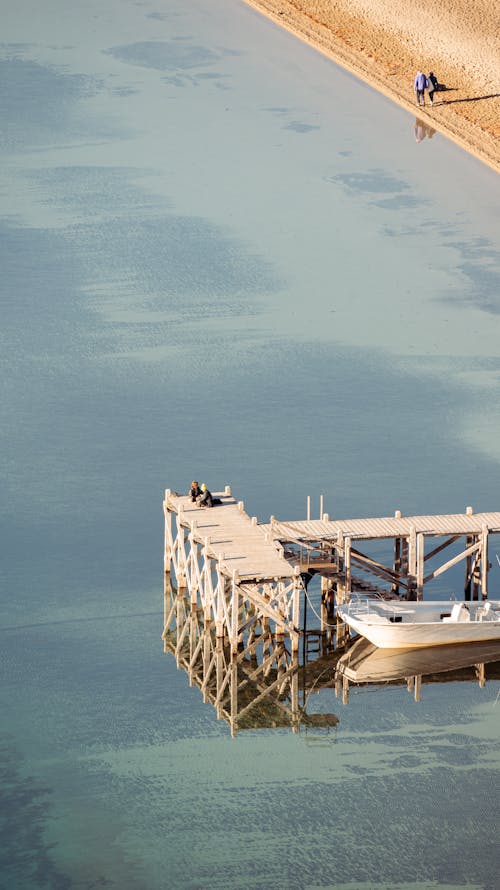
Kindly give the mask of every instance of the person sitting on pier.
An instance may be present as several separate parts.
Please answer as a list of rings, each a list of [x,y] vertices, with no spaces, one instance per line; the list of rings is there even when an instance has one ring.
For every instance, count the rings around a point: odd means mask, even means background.
[[[204,506],[209,507],[213,507],[213,500],[212,496],[205,483],[202,483],[201,488],[201,493],[197,496],[196,500],[198,507]]]
[[[192,502],[196,502],[197,498],[202,494],[198,481],[194,480],[191,484],[189,495]]]

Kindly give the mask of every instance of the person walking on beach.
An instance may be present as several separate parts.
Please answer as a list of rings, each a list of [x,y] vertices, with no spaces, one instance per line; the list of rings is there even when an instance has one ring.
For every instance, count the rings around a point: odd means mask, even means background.
[[[429,98],[431,106],[433,105],[434,93],[439,87],[438,81],[434,73],[431,71],[428,77],[428,88]]]
[[[425,91],[428,87],[429,83],[425,74],[420,71],[418,71],[415,77],[414,84],[414,90],[416,94],[416,101],[417,105],[425,106]]]

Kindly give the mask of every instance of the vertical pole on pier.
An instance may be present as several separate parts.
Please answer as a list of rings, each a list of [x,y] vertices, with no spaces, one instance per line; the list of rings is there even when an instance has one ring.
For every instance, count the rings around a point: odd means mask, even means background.
[[[210,632],[205,626],[203,629],[203,680],[202,687],[203,701],[205,704],[208,700],[207,688],[209,679],[209,672],[211,657],[211,637]]]
[[[169,574],[171,566],[171,552],[172,530],[172,519],[171,514],[168,508],[168,500],[171,493],[170,489],[165,489],[164,514],[165,518],[164,537],[164,572]]]
[[[477,601],[479,597],[479,590],[481,583],[481,569],[480,565],[481,561],[481,550],[476,550],[473,567],[473,600]],[[481,536],[476,535],[473,542],[481,548]]]
[[[417,559],[416,574],[417,600],[421,601],[423,598],[424,576],[424,533],[418,533],[416,541],[416,555]]]
[[[177,584],[178,588],[186,588],[187,584],[186,575],[186,564],[187,560],[186,556],[185,539],[185,530],[182,524],[182,509],[179,505],[177,516]]]
[[[416,530],[415,526],[411,526],[408,542],[408,574],[407,578],[408,582],[408,591],[410,600],[414,600],[417,598],[416,587]]]
[[[221,719],[222,715],[222,707],[220,699],[221,690],[224,679],[224,664],[223,641],[217,634],[216,641],[216,709],[217,719]]]
[[[344,537],[340,528],[337,535],[336,548],[338,556],[339,571],[336,590],[336,604],[344,604],[346,600],[346,579]],[[346,641],[347,633],[346,626],[339,616],[337,611],[336,620],[336,647],[338,648],[344,645]]]
[[[352,587],[351,564],[351,538],[346,536],[345,541],[345,576],[344,601],[350,601],[351,597]]]
[[[300,612],[300,593],[302,586],[300,575],[300,567],[296,565],[295,570],[292,609],[292,622],[294,630],[292,637],[292,652],[295,657],[297,655],[299,647],[299,634]],[[307,607],[304,601],[304,609]]]
[[[276,599],[280,604],[280,613],[283,619],[282,621],[275,623],[275,639],[282,641],[285,635],[284,614],[283,590],[284,586],[282,581],[277,581],[275,587],[270,583],[265,584],[263,588],[264,594],[268,596],[270,600]],[[294,595],[292,592],[292,601]]]
[[[465,600],[470,601],[472,592],[472,555],[468,554],[466,558],[465,574],[465,578],[464,595]],[[469,535],[466,538],[466,549],[472,546],[473,542],[473,537]]]
[[[398,535],[394,540],[394,558],[393,567],[395,579],[392,585],[391,590],[394,595],[399,595],[399,581],[401,574],[402,552],[402,539]],[[395,519],[401,519],[401,510],[395,510]]]
[[[192,523],[192,530],[189,537],[190,547],[190,559],[192,563],[191,570],[189,574],[190,578],[190,589],[189,589],[191,608],[196,609],[198,602],[198,594],[200,598],[200,602],[204,608],[204,616],[205,620],[210,620],[210,613],[206,613],[205,602],[206,590],[202,590],[204,573],[200,573],[198,569],[198,561],[199,557],[198,550],[198,545],[194,540],[193,529],[194,523]]]
[[[324,497],[322,493],[320,496],[320,513],[319,515],[321,520],[323,518],[324,512],[323,505],[324,507]]]
[[[232,654],[237,653],[238,643],[238,620],[239,598],[239,589],[238,585],[239,581],[239,577],[237,573],[233,571],[232,580],[231,613],[230,640]]]
[[[489,565],[488,542],[489,541],[488,534],[488,527],[485,525],[482,526],[481,545],[481,591],[482,599],[486,600],[488,596],[488,575]]]
[[[468,554],[466,558],[465,573],[464,600],[470,601],[472,592],[472,555]],[[469,535],[466,538],[466,549],[472,546],[474,538]],[[472,506],[466,506],[466,515],[473,515],[473,510]]]

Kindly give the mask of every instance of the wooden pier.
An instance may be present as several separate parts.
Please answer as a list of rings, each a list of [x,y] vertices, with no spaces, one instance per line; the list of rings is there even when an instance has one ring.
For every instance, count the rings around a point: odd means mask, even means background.
[[[388,597],[402,596],[408,599],[422,599],[427,584],[461,561],[465,567],[464,595],[466,599],[488,598],[489,536],[500,533],[500,512],[476,513],[469,506],[463,514],[430,515],[405,517],[397,510],[393,517],[357,519],[331,519],[325,512],[319,520],[280,521],[273,517],[265,524],[247,515],[242,501],[236,502],[228,485],[224,491],[213,493],[220,503],[212,508],[200,508],[188,498],[166,489],[164,504],[165,526],[164,566],[166,579],[174,571],[178,589],[185,588],[192,607],[201,609],[206,623],[214,623],[216,638],[228,640],[232,651],[236,652],[252,628],[263,621],[279,639],[286,634],[291,638],[292,652],[297,653],[301,634],[300,617],[305,611],[308,581],[315,575],[320,575],[322,596],[320,631],[336,627],[337,643],[342,643],[344,630],[333,619],[335,604],[344,602],[357,592],[371,592]],[[384,543],[390,548],[390,561],[382,562],[365,550],[369,542]],[[445,550],[449,557],[441,562]]]
[[[232,497],[230,488],[226,487],[225,491],[213,493],[222,503],[211,508],[200,508],[187,497],[179,496],[167,489],[164,502],[165,524],[165,574],[174,569],[178,588],[187,588],[193,607],[202,606],[206,623],[214,621],[218,638],[228,636],[234,652],[245,632],[263,617],[272,622],[278,635],[288,634],[291,638],[293,651],[298,651],[299,635],[300,593],[304,586],[299,566],[293,566],[285,559],[283,549],[263,526],[245,513],[243,502],[238,502]]]

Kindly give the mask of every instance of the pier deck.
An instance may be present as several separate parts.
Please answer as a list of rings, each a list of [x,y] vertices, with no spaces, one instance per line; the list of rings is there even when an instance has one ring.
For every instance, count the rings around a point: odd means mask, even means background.
[[[223,492],[215,492],[214,496],[223,502],[211,508],[200,508],[187,496],[169,495],[167,499],[167,507],[176,513],[178,524],[192,534],[193,541],[206,548],[206,555],[219,562],[222,572],[230,577],[236,572],[242,582],[247,581],[261,582],[267,580],[277,580],[281,578],[291,578],[294,574],[294,568],[285,559],[265,526],[259,524],[245,513],[242,504],[237,502],[232,496]]]
[[[412,533],[430,536],[465,535],[480,535],[485,528],[489,533],[500,533],[500,512],[486,512],[476,514],[472,513],[433,515],[401,516],[373,518],[284,521],[276,520],[262,527],[279,540],[316,542],[337,539],[339,535],[355,540],[368,540],[409,537]]]
[[[260,523],[245,512],[243,502],[236,502],[228,485],[224,492],[213,492],[218,504],[210,508],[197,507],[190,498],[167,490],[164,503],[165,525],[165,574],[173,566],[178,587],[187,589],[192,607],[202,607],[205,621],[215,623],[217,638],[228,637],[234,652],[242,644],[244,635],[260,624],[263,629],[271,621],[277,635],[289,634],[296,652],[300,633],[301,601],[306,607],[307,585],[314,574],[321,577],[321,632],[336,633],[337,646],[341,643],[344,630],[335,617],[335,606],[348,600],[354,592],[375,593],[387,597],[402,596],[408,599],[423,599],[424,586],[461,561],[465,564],[464,598],[469,599],[488,598],[489,535],[500,533],[500,512],[474,513],[470,506],[461,514],[404,516],[398,511],[391,517],[347,519],[330,519],[326,513],[318,520],[281,521],[272,517],[268,523]],[[393,541],[382,563],[364,544],[371,541]],[[446,549],[449,557],[443,562],[440,554]]]

